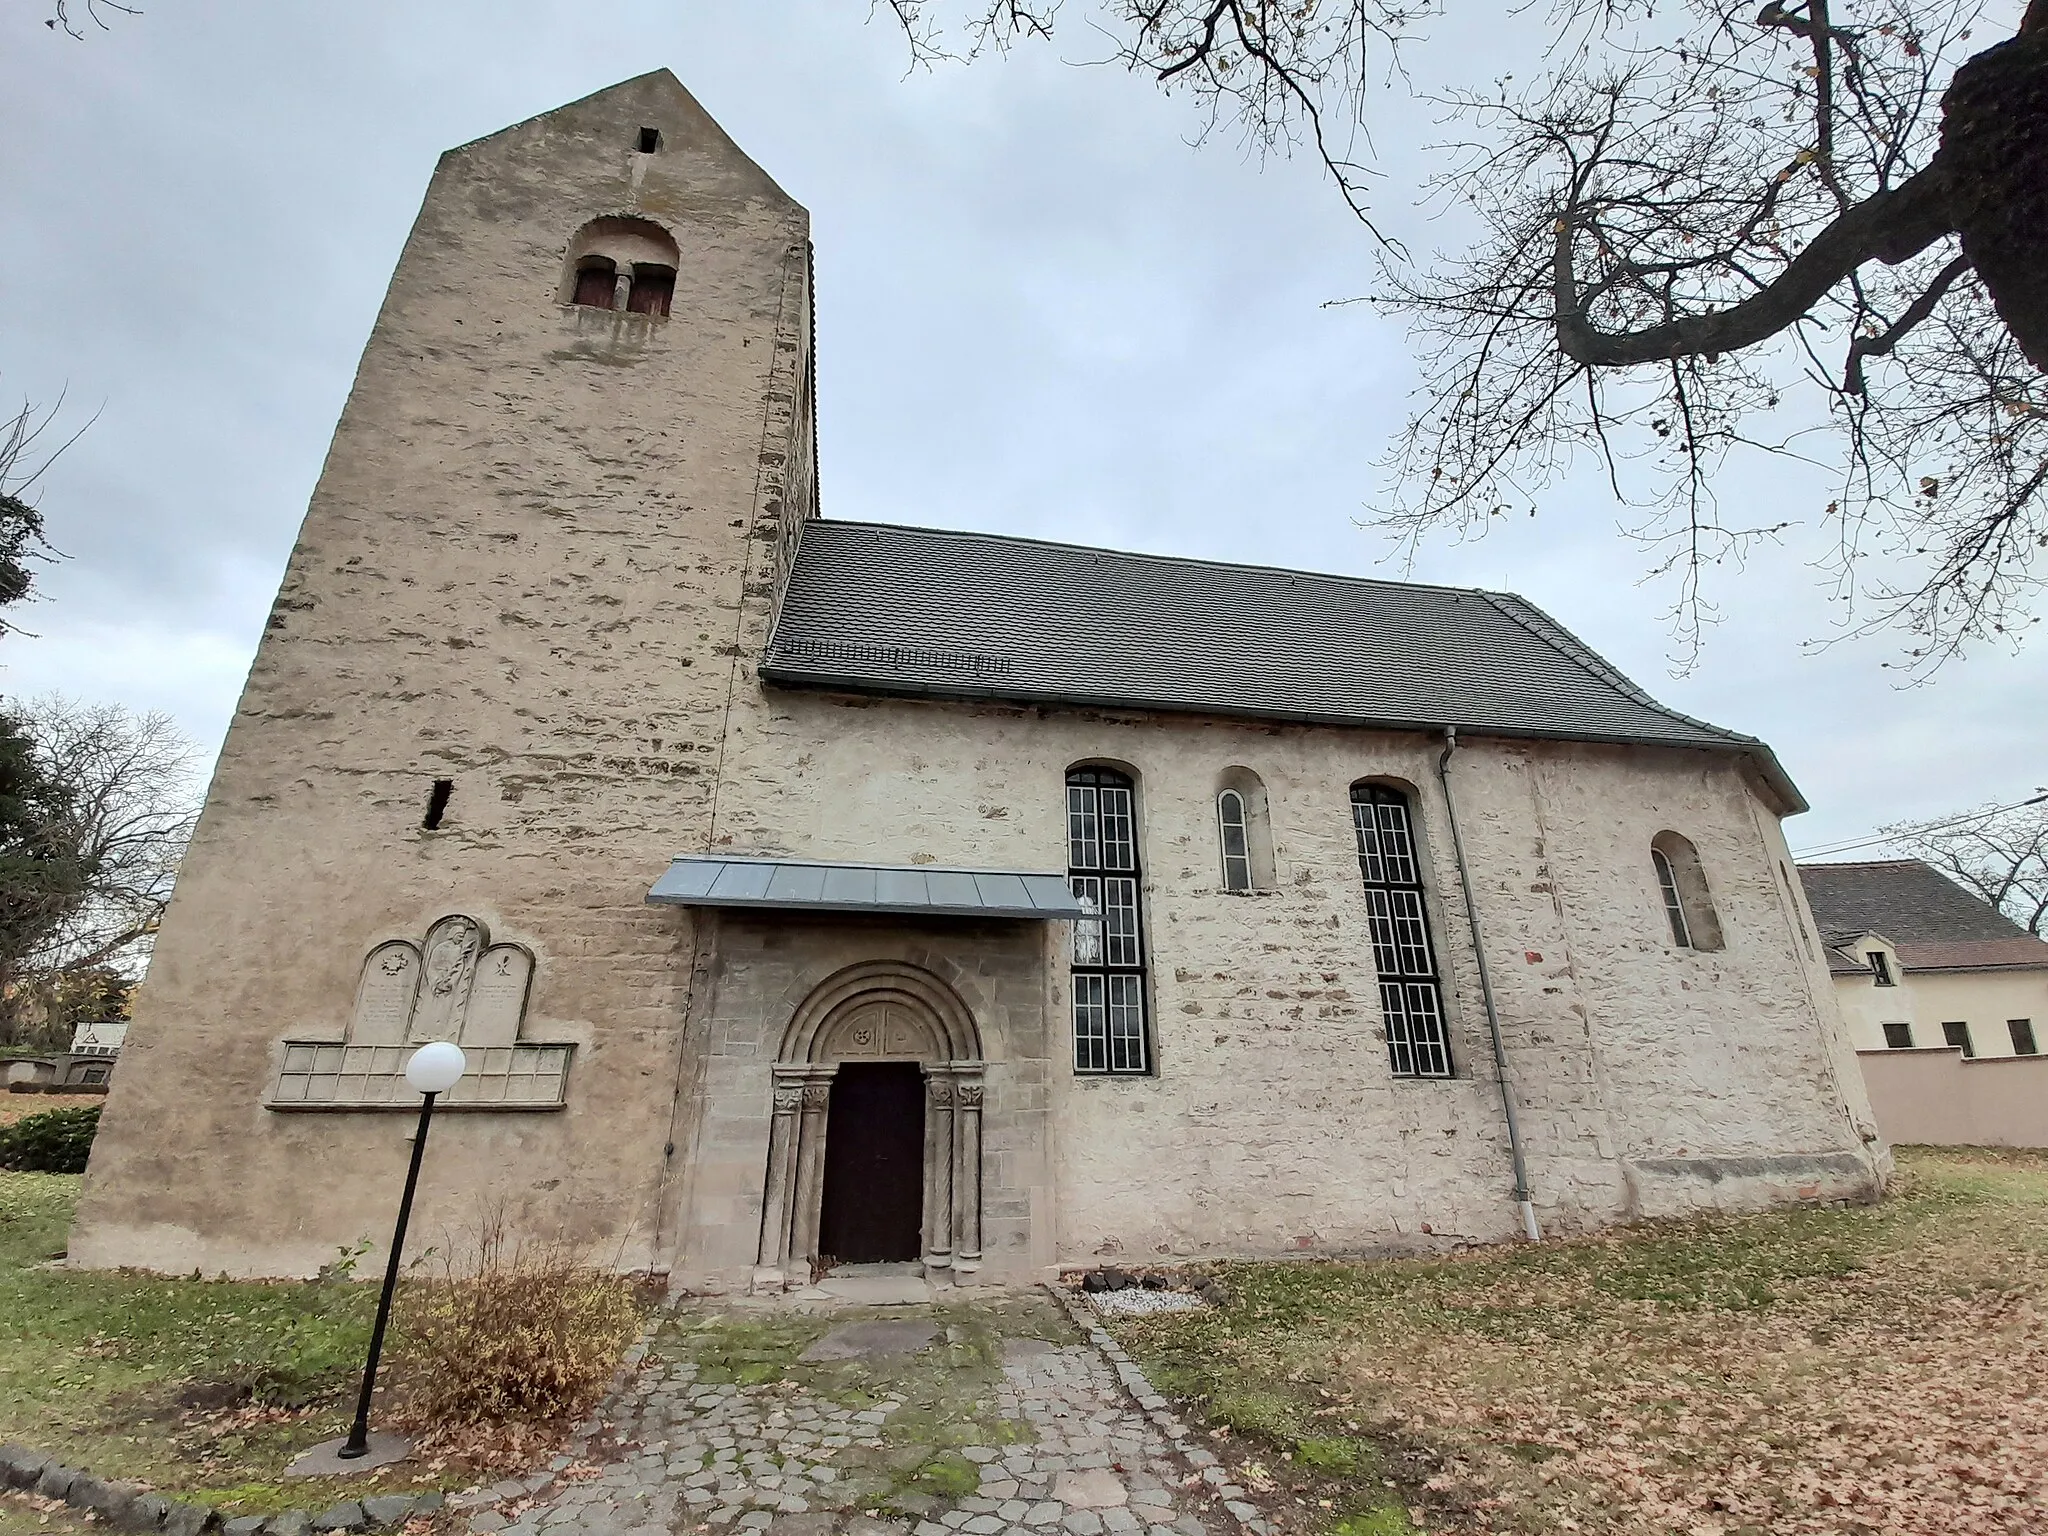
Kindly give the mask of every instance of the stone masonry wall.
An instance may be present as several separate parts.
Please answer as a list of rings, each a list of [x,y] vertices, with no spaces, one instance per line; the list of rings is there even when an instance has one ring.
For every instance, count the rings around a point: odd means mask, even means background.
[[[721,796],[721,845],[739,851],[892,862],[1056,870],[1065,867],[1062,779],[1070,764],[1105,761],[1134,773],[1139,787],[1157,1074],[1141,1080],[1074,1076],[1063,966],[1053,965],[1050,1053],[1059,1256],[1348,1251],[1515,1232],[1508,1153],[1471,940],[1435,770],[1441,743],[1426,736],[1187,718],[820,696],[769,690],[735,711]],[[1451,764],[1539,1211],[1550,1228],[1578,1228],[1645,1212],[1869,1193],[1873,1169],[1858,1132],[1869,1120],[1852,1063],[1845,1075],[1826,973],[1806,964],[1772,867],[1778,820],[1731,759],[1701,752],[1467,738]],[[1368,776],[1398,781],[1416,793],[1428,855],[1432,926],[1446,977],[1457,1078],[1449,1082],[1394,1079],[1386,1061],[1349,812],[1349,785]],[[1269,795],[1277,877],[1273,890],[1238,896],[1222,890],[1213,797],[1231,768],[1255,771]],[[1669,827],[1699,847],[1728,942],[1712,955],[1673,947],[1648,853],[1651,837]]]

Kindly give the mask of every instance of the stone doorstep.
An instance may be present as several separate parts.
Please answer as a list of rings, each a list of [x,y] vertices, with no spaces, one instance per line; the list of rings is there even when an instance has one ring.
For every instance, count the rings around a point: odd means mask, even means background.
[[[1043,1285],[1101,1357],[1122,1390],[1140,1414],[1164,1435],[1174,1453],[1191,1469],[1190,1483],[1200,1480],[1214,1491],[1217,1482],[1228,1483],[1228,1474],[1212,1482],[1204,1472],[1218,1468],[1214,1453],[1195,1443],[1185,1424],[1174,1414],[1163,1396],[1104,1328],[1099,1317],[1091,1315],[1067,1288],[1051,1280]],[[1218,1501],[1227,1518],[1246,1536],[1270,1536],[1270,1526],[1258,1509],[1246,1501],[1243,1491],[1231,1484],[1227,1491],[1237,1497]]]
[[[121,1529],[175,1536],[200,1536],[219,1529],[237,1536],[303,1536],[312,1531],[356,1532],[402,1524],[405,1519],[441,1508],[442,1494],[372,1496],[360,1501],[348,1501],[317,1513],[297,1509],[266,1517],[227,1517],[211,1506],[171,1499],[137,1484],[102,1479],[82,1470],[70,1468],[24,1447],[0,1444],[0,1486],[39,1493],[85,1511]]]

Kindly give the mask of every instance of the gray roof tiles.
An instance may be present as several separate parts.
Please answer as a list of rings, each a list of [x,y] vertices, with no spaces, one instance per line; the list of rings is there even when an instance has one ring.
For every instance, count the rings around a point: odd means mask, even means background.
[[[1891,942],[1909,970],[2027,968],[2048,968],[2048,945],[1927,863],[1911,859],[1802,864],[1797,867],[1817,926],[1835,948],[1873,932]]]
[[[1705,748],[1747,755],[1793,810],[1806,805],[1763,743],[1665,708],[1539,610],[1514,595],[1127,553],[984,534],[812,519],[806,523],[761,674],[775,684],[907,695],[1067,703],[1363,725]]]

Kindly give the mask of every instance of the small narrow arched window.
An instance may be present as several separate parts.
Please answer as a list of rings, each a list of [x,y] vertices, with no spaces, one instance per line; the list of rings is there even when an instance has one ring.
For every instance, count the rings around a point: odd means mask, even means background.
[[[578,265],[572,301],[575,305],[609,310],[614,307],[616,280],[616,265],[607,258],[599,256],[585,257]]]
[[[676,281],[676,273],[673,267],[636,263],[633,270],[627,308],[631,312],[665,317],[669,314]]]
[[[1350,790],[1354,826],[1391,1068],[1396,1077],[1450,1077],[1452,1072],[1440,977],[1431,935],[1411,803],[1405,792],[1385,784],[1359,783]]]
[[[1231,892],[1249,892],[1254,888],[1247,812],[1244,795],[1236,789],[1225,789],[1218,796],[1217,803],[1224,889]]]
[[[1723,946],[1722,932],[1697,851],[1691,842],[1675,832],[1663,831],[1652,840],[1651,862],[1658,884],[1660,897],[1675,946],[1701,951],[1719,951]]]
[[[1085,1074],[1143,1074],[1150,1070],[1145,999],[1146,981],[1137,823],[1133,780],[1128,775],[1106,768],[1077,768],[1067,773],[1068,874],[1075,896],[1097,916],[1073,923],[1072,967],[1074,1070]]]

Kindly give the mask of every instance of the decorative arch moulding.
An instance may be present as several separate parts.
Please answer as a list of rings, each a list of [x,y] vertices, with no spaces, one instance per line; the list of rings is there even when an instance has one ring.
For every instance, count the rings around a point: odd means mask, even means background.
[[[524,1034],[535,963],[532,951],[516,943],[493,943],[482,920],[453,913],[433,923],[419,945],[408,939],[388,939],[373,946],[363,962],[349,1025],[341,1039],[285,1039],[266,1107],[278,1111],[412,1110],[420,1098],[404,1081],[404,1065],[419,1044],[450,1039],[463,1047],[467,1062],[464,1076],[439,1103],[453,1110],[555,1110],[565,1106],[574,1043],[526,1040]]]

